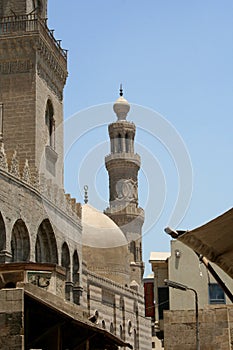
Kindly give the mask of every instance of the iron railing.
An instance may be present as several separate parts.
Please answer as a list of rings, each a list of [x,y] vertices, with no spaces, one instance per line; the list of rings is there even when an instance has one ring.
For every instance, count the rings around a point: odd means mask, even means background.
[[[65,59],[67,58],[67,50],[62,49],[61,44],[61,40],[56,40],[54,36],[54,31],[49,29],[47,25],[47,19],[43,19],[36,14],[28,14],[30,15],[9,16],[0,18],[0,36],[3,35],[26,32],[28,33],[38,31],[42,32],[46,39],[53,42],[53,43],[57,48]]]

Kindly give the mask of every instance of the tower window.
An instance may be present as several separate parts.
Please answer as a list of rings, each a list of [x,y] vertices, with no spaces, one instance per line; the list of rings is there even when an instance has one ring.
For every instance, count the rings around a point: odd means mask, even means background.
[[[122,151],[122,139],[121,134],[118,134],[118,153],[121,153]]]
[[[127,133],[126,132],[125,139],[125,147],[126,153],[129,153],[130,151],[129,143],[130,141]]]
[[[48,145],[52,148],[54,149],[55,147],[55,125],[54,112],[52,104],[50,100],[48,100],[46,108],[45,117],[45,121],[47,126],[48,132]]]

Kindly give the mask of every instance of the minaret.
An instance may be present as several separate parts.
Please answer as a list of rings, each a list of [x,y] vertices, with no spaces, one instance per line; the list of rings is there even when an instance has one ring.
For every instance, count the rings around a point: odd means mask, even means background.
[[[9,158],[16,152],[20,164],[21,172],[27,158],[32,171],[45,173],[46,177],[57,183],[59,187],[63,187],[63,140],[63,90],[67,75],[67,52],[61,48],[60,41],[55,39],[52,31],[47,26],[47,0],[1,0],[0,5],[0,123],[0,141],[4,142],[6,152]]]
[[[117,117],[117,121],[109,125],[108,129],[111,143],[111,153],[105,159],[105,163],[109,176],[109,208],[105,209],[105,214],[109,216],[123,231],[129,243],[131,274],[131,282],[136,281],[140,286],[144,269],[144,265],[142,261],[142,226],[144,222],[144,212],[142,208],[138,207],[138,172],[140,168],[140,156],[134,152],[134,141],[136,129],[134,123],[127,121],[126,118],[130,108],[128,101],[123,96],[122,85],[120,88],[120,96],[114,104],[113,109]]]

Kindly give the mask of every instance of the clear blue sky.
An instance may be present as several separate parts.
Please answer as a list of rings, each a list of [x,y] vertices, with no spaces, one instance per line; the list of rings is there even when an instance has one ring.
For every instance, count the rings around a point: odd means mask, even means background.
[[[138,126],[136,145],[137,152],[142,155],[142,170],[140,175],[139,190],[140,204],[146,209],[146,219],[144,233],[144,261],[148,262],[150,251],[170,251],[169,239],[162,230],[171,223],[178,229],[192,229],[206,222],[232,207],[233,189],[233,11],[233,0],[144,0],[120,0],[116,1],[102,0],[95,1],[87,0],[49,0],[49,27],[55,30],[55,37],[62,40],[62,47],[68,49],[68,66],[69,74],[64,96],[64,115],[66,120],[73,115],[77,124],[77,142],[67,154],[65,161],[65,190],[82,201],[81,189],[85,182],[98,193],[94,196],[94,190],[89,192],[90,203],[100,209],[107,207],[108,193],[108,178],[104,166],[104,155],[108,153],[107,121],[111,122],[116,120],[110,106],[117,97],[119,84],[123,83],[126,98],[132,105],[129,120],[133,120]],[[190,191],[190,185],[193,186],[191,199],[186,212],[182,209],[176,220],[170,221],[179,191],[183,196]],[[179,155],[186,157],[186,151],[190,154],[190,165],[185,158],[183,169],[178,159]],[[178,148],[179,140],[183,140],[184,145]],[[192,170],[191,177],[188,169],[191,164]],[[165,134],[163,134],[163,122],[165,126]],[[90,107],[89,111],[82,111]]]

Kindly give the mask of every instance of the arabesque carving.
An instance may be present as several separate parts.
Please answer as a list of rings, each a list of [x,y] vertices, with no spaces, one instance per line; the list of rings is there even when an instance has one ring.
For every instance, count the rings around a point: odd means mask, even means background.
[[[5,170],[8,171],[8,167],[7,158],[4,147],[4,143],[2,141],[0,148],[0,167]]]
[[[17,151],[14,151],[11,162],[10,173],[15,176],[19,178],[20,177],[19,168],[19,162],[17,158]]]

